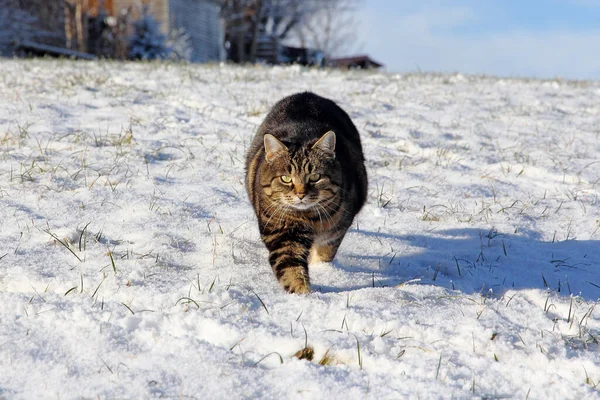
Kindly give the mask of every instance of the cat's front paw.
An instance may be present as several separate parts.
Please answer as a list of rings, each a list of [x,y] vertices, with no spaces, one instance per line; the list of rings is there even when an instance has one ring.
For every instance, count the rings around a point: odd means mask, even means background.
[[[339,242],[333,245],[329,245],[313,244],[309,252],[308,263],[310,264],[327,263],[333,261],[335,255],[339,246]]]
[[[287,268],[283,273],[279,279],[279,281],[286,291],[290,293],[303,294],[311,293],[309,281],[307,273],[303,267],[295,267],[293,268]]]

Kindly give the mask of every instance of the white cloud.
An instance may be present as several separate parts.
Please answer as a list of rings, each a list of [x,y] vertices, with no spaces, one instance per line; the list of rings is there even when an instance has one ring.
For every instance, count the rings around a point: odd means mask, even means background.
[[[455,30],[477,20],[477,16],[468,7],[430,7],[419,10],[414,10],[404,15],[386,15],[381,11],[368,10],[363,16],[362,26],[366,43],[365,51],[387,65],[389,71],[412,71],[416,70],[494,74],[508,76],[562,77],[580,79],[600,79],[600,53],[594,51],[600,42],[600,29],[585,31],[558,30],[550,31],[517,30],[470,35],[459,33]]]

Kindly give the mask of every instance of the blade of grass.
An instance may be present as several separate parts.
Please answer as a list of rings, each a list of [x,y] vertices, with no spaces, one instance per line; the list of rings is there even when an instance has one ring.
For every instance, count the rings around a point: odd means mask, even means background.
[[[117,270],[115,262],[111,251],[108,248],[108,254],[110,258],[113,270],[115,275],[117,275]]]
[[[63,246],[79,260],[77,261],[83,262],[83,261],[70,247],[66,242],[60,239],[54,234],[48,230],[44,230],[44,232],[48,234],[52,237],[60,244]]]
[[[438,364],[436,370],[436,375],[435,379],[438,380],[439,376],[439,374],[441,366],[442,357],[443,353],[440,353],[440,358],[439,356]]]
[[[267,313],[268,315],[269,313],[269,312],[265,304],[259,296],[254,290],[250,289],[251,291],[257,298]]]
[[[195,304],[198,309],[200,308],[198,302],[189,297],[180,297],[175,304],[176,305],[183,300],[187,301],[187,303],[191,303]]]
[[[261,362],[268,357],[274,354],[278,355],[280,360],[280,363],[283,364],[283,359],[281,355],[277,352],[271,352],[263,357],[252,366],[255,367]]]
[[[135,312],[126,304],[121,302],[121,304],[125,307],[134,315],[135,315]]]
[[[106,278],[106,276],[105,274],[102,280],[97,287],[93,293],[91,297],[93,299],[97,293],[97,292],[99,289],[101,285],[102,285]]]
[[[85,234],[85,239],[83,239],[84,249],[85,250],[86,241],[87,237],[87,229],[91,222],[91,221],[86,224],[81,232],[79,239],[78,247],[80,252],[82,251],[82,239],[84,236]]]
[[[71,288],[65,292],[64,296],[66,296],[71,292],[77,289],[79,287],[75,286]]]

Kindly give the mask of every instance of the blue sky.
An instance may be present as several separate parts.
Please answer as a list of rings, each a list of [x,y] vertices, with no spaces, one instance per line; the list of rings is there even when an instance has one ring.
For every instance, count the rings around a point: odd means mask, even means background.
[[[505,76],[558,77],[577,79],[600,79],[600,0],[521,0],[492,1],[484,0],[435,1],[431,0],[365,0],[356,18],[360,23],[362,45],[359,52],[363,52],[384,63],[389,71],[405,72],[410,71],[429,71],[479,73]]]

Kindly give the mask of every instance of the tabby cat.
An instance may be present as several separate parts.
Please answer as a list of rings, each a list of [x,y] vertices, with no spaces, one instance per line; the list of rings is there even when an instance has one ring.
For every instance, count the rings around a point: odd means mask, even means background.
[[[310,293],[308,263],[332,261],[346,232],[365,201],[367,192],[367,177],[359,134],[348,115],[332,101],[309,92],[292,95],[281,100],[273,107],[257,131],[247,155],[246,164],[246,188],[258,219],[259,228],[262,239],[270,253],[269,261],[277,278],[286,291],[293,293]]]

